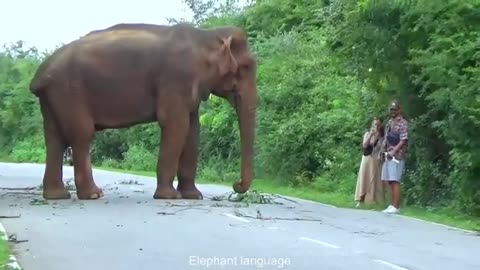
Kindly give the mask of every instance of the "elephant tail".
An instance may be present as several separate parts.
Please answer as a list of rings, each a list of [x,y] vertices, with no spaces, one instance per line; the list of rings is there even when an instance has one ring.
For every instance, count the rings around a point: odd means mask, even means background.
[[[50,77],[47,72],[42,71],[40,66],[39,69],[32,79],[30,83],[29,89],[35,96],[40,97],[40,94],[44,88],[45,89],[48,86]]]

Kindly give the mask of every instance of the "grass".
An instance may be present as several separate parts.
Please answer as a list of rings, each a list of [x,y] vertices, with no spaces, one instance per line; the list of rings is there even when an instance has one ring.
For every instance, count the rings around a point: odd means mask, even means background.
[[[5,268],[6,263],[8,263],[8,261],[10,253],[9,247],[7,242],[2,238],[1,240],[0,238],[0,270],[4,270]],[[1,232],[0,234],[2,234]]]
[[[252,182],[251,190],[256,190],[261,192],[272,193],[304,199],[345,208],[354,208],[353,195],[332,192],[322,193],[308,187],[299,187],[283,186],[276,184],[271,181],[261,179],[257,179]],[[444,208],[424,208],[408,206],[401,207],[401,215],[416,218],[423,220],[468,230],[476,231],[480,231],[480,217],[474,217],[462,214],[450,209]],[[105,170],[131,174],[150,177],[155,177],[155,172],[135,171],[118,169],[106,167],[96,167],[96,168]],[[216,184],[224,186],[231,187],[234,182],[212,182],[199,179],[197,183],[210,184]],[[362,209],[377,210],[384,209],[386,205],[363,206]]]
[[[0,270],[4,270],[5,268],[6,263],[8,263],[9,256],[10,254],[10,250],[8,244],[8,242],[3,239],[3,234],[4,233],[0,232]],[[0,161],[8,161],[8,157],[7,156],[0,153]]]

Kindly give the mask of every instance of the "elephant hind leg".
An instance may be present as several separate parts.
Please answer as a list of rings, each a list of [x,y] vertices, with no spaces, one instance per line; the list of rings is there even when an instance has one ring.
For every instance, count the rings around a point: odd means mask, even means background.
[[[90,146],[94,136],[94,127],[89,118],[87,117],[80,117],[75,121],[75,126],[72,130],[76,136],[72,136],[72,143],[73,159],[75,179],[75,183],[77,191],[77,197],[82,200],[93,199],[98,199],[104,196],[103,192],[95,183],[93,178],[90,154]]]
[[[202,193],[196,188],[195,183],[195,178],[197,170],[197,166],[199,131],[199,125],[198,112],[190,114],[190,123],[187,138],[180,157],[178,171],[177,169],[178,183],[177,189],[181,194],[183,199],[194,199],[199,200],[203,199]]]
[[[60,84],[52,86],[50,93],[55,94],[44,94],[41,98],[44,113],[49,116],[46,123],[50,125],[48,130],[54,130],[57,132],[48,132],[49,136],[56,136],[46,143],[51,145],[51,158],[51,164],[55,164],[55,167],[47,171],[51,174],[58,174],[55,168],[61,168],[63,164],[63,152],[66,148],[67,144],[72,147],[72,153],[75,183],[77,196],[80,199],[97,199],[103,196],[103,192],[96,185],[93,180],[91,164],[90,162],[89,149],[94,136],[94,122],[89,113],[82,96],[75,96],[73,93],[81,92],[79,88],[74,91],[53,91],[56,89],[61,89],[65,86]],[[57,121],[53,122],[54,117]],[[54,127],[53,123],[57,123]]]
[[[50,200],[69,199],[71,198],[70,192],[66,189],[62,179],[63,175],[63,153],[67,146],[67,143],[55,119],[50,107],[41,99],[40,104],[41,111],[43,118],[44,136],[46,148],[46,165],[43,178],[43,197]]]

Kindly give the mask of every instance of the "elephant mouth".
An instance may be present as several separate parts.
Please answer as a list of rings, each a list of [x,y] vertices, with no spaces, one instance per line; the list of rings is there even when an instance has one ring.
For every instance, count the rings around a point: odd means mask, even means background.
[[[238,90],[236,89],[232,89],[232,91],[229,91],[227,95],[225,96],[228,101],[235,110],[238,110],[241,103],[241,96]]]

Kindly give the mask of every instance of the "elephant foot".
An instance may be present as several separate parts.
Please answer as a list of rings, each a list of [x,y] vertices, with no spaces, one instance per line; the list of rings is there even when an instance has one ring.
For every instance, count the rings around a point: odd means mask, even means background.
[[[103,191],[94,184],[87,188],[77,188],[77,195],[78,199],[83,200],[91,200],[98,199],[104,196],[104,195]]]
[[[157,188],[153,196],[154,199],[181,199],[182,197],[181,193],[175,189],[174,190],[173,186],[169,186],[171,187],[157,187]]]
[[[71,199],[71,195],[69,191],[64,187],[58,187],[52,188],[44,187],[43,191],[43,195],[44,199],[49,200],[56,200]]]
[[[193,187],[187,188],[178,187],[178,191],[180,192],[183,199],[199,200],[203,200],[203,196],[201,192],[194,186]]]

